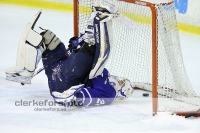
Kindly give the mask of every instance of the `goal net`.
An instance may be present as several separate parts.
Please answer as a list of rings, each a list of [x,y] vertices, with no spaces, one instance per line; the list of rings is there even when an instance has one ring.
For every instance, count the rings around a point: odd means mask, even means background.
[[[183,62],[180,44],[174,5],[173,0],[151,0],[147,1],[131,0],[107,0],[119,9],[119,13],[122,14],[132,20],[133,24],[132,25],[133,29],[117,20],[113,20],[113,38],[114,44],[108,61],[106,67],[112,75],[114,75],[127,78],[132,81],[135,87],[146,90],[151,91],[153,96],[152,103],[153,101],[153,112],[162,111],[182,111],[197,110],[200,106],[200,98],[196,95],[188,78],[185,69]],[[74,0],[75,20],[75,34],[82,33],[84,32],[87,21],[91,12],[91,8],[95,1],[93,0]]]

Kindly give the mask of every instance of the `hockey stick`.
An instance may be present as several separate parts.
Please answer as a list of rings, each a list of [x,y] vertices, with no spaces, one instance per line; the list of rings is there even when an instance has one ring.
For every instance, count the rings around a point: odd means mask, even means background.
[[[44,67],[41,68],[32,76],[30,80],[37,75],[44,70]],[[23,83],[21,83],[21,85],[26,85]]]
[[[40,68],[32,77],[33,78],[34,77],[44,70],[44,67]]]
[[[198,110],[185,116],[185,118],[187,118],[197,115],[199,112],[200,114],[200,107]]]

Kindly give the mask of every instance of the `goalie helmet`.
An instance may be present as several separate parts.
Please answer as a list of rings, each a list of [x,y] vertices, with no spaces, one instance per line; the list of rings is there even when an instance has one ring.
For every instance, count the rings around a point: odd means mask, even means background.
[[[134,91],[133,87],[135,87],[131,84],[130,80],[123,78],[111,75],[109,77],[109,82],[113,87],[116,91],[116,99],[119,100],[124,100],[131,96],[132,96],[133,91]]]

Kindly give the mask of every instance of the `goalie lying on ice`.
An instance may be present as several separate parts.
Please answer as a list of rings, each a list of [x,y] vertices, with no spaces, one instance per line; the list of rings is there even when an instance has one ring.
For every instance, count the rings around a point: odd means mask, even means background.
[[[33,30],[36,22],[40,18],[41,11],[38,12],[31,20],[26,27],[21,37],[19,45],[16,66],[6,69],[6,79],[9,80],[26,84],[31,84],[31,79],[42,56],[43,65],[45,70],[45,74],[47,75],[50,93],[56,101],[65,105],[68,106],[71,101],[81,102],[83,106],[109,104],[116,98],[119,99],[125,99],[131,95],[133,91],[133,88],[129,80],[122,78],[122,79],[115,76],[110,76],[108,72],[104,67],[109,56],[112,43],[112,20],[117,17],[118,11],[116,7],[104,1],[101,1],[94,6],[86,27],[85,32],[78,37],[72,37],[69,41],[68,49],[66,49],[64,44],[52,31],[41,29],[44,31],[39,34]]]

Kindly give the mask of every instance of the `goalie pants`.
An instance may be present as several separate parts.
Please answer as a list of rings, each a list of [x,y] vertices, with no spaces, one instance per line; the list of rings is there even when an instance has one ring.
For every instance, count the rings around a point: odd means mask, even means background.
[[[51,51],[45,51],[42,56],[43,64],[43,65],[45,69],[45,74],[47,75],[49,88],[50,88],[50,93],[52,93],[54,91],[61,92],[61,93],[66,90],[73,86],[78,85],[89,72],[91,68],[94,58],[94,57],[89,55],[89,54],[82,52],[78,52],[76,53],[72,52],[70,56],[66,56],[67,51],[63,43],[61,43],[57,48]]]

